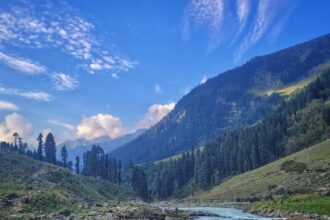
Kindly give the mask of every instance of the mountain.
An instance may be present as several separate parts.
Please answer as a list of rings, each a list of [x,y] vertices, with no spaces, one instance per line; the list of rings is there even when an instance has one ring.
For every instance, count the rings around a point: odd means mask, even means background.
[[[43,162],[38,161],[17,153],[8,151],[0,148],[0,219],[64,219],[64,217],[46,216],[50,213],[66,214],[70,215],[70,212],[86,212],[87,208],[94,204],[107,202],[108,203],[126,200],[133,197],[134,193],[130,190],[100,179],[78,175],[72,173],[66,169]]]
[[[79,156],[81,159],[84,153],[92,147],[92,145],[99,145],[103,148],[105,152],[110,152],[121,146],[125,144],[142,134],[145,130],[146,129],[139,129],[133,133],[127,134],[113,139],[107,135],[103,136],[91,140],[87,140],[83,138],[82,138],[75,140],[69,140],[59,145],[58,146],[58,158],[60,154],[60,150],[64,145],[67,147],[69,154],[69,160],[74,161],[75,161],[76,156]]]
[[[130,161],[138,163],[162,159],[204,144],[213,140],[225,132],[253,124],[270,114],[287,95],[297,90],[319,75],[324,66],[329,66],[330,54],[330,34],[268,55],[254,58],[242,66],[225,72],[209,80],[204,84],[198,86],[180,100],[172,111],[158,123],[152,127],[143,134],[132,141],[111,152],[111,155],[126,162]]]

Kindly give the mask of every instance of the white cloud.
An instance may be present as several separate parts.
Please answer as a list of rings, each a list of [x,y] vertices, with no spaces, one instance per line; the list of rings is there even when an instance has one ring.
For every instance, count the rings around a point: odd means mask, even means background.
[[[11,6],[8,11],[0,11],[0,44],[6,43],[14,46],[34,48],[58,48],[81,62],[80,66],[85,66],[89,72],[105,70],[118,71],[127,71],[134,68],[135,64],[130,60],[117,55],[112,46],[99,41],[95,35],[95,26],[89,21],[82,17],[79,11],[71,7],[68,3],[59,1],[54,3],[49,1],[47,3],[33,4],[22,2],[23,6]],[[96,60],[100,60],[103,64],[94,65]]]
[[[248,20],[251,8],[250,1],[248,0],[237,0],[236,3],[237,7],[236,12],[238,23],[238,27],[236,31],[235,37],[233,39],[232,44],[236,41],[244,29]]]
[[[0,85],[0,94],[2,94],[18,96],[22,97],[39,101],[49,101],[51,100],[51,96],[47,93],[43,92],[22,91],[17,89],[1,87]]]
[[[190,38],[192,30],[202,31],[203,33],[207,33],[209,40],[209,45],[210,49],[214,49],[222,43],[230,43],[226,46],[232,46],[244,32],[243,41],[235,55],[235,61],[239,60],[242,55],[252,46],[265,36],[269,36],[270,41],[275,41],[277,37],[286,23],[287,19],[297,4],[298,0],[285,1],[281,0],[259,0],[255,1],[245,0],[236,0],[234,5],[232,0],[190,0],[184,11],[183,26],[183,36],[186,40]],[[256,11],[255,15],[252,15],[251,11]]]
[[[25,140],[29,139],[32,135],[32,130],[33,128],[32,123],[25,119],[24,117],[17,113],[12,113],[12,114],[5,116],[4,120],[0,125],[0,138],[5,141],[10,141],[11,143],[13,139],[12,135],[16,132]]]
[[[157,94],[161,94],[162,92],[161,88],[159,84],[155,84],[154,87],[154,92]]]
[[[248,34],[244,39],[236,55],[235,60],[238,61],[245,52],[262,38],[266,35],[273,33],[273,37],[276,38],[281,31],[283,27],[284,23],[295,5],[296,4],[292,4],[296,1],[290,1],[290,4],[286,1],[278,0],[259,0],[257,10],[256,16],[252,25],[251,29]],[[276,34],[272,31],[270,30],[276,30]],[[285,16],[284,20],[280,17]]]
[[[1,101],[0,99],[0,110],[9,110],[18,111],[19,109],[16,105],[10,102],[5,101]]]
[[[54,88],[60,91],[74,90],[78,85],[78,80],[77,80],[70,76],[66,74],[62,73],[47,73],[47,68],[41,65],[31,61],[27,59],[19,58],[7,55],[0,51],[0,61],[2,61],[9,66],[21,72],[29,74],[42,74],[48,77],[50,77],[54,84]]]
[[[190,34],[191,26],[196,25],[198,28],[205,25],[208,29],[210,33],[210,47],[214,47],[218,45],[221,39],[221,30],[224,20],[224,16],[225,0],[192,0],[189,4],[185,9],[184,16],[184,25],[183,30],[184,36],[187,40]]]
[[[67,129],[70,130],[74,131],[75,129],[76,128],[72,125],[65,123],[55,120],[51,119],[52,120],[47,120],[48,123],[62,127]]]
[[[119,78],[117,74],[115,73],[111,74],[112,77],[116,79],[118,79]]]
[[[139,123],[139,128],[148,128],[152,126],[158,122],[171,111],[174,109],[175,105],[175,103],[171,103],[167,104],[163,104],[165,105],[159,104],[155,104],[150,106],[140,122]]]
[[[94,63],[90,64],[90,69],[95,70],[101,70],[102,68],[101,64],[99,63]]]
[[[29,60],[20,58],[16,58],[12,56],[7,55],[0,51],[0,61],[4,62],[7,65],[15,69],[28,74],[36,74],[45,72],[47,69],[47,68],[39,64],[33,62]]]
[[[74,90],[78,85],[79,84],[77,80],[74,78],[66,74],[62,73],[53,73],[51,76],[52,79],[54,83],[54,86],[57,90],[62,91]]]
[[[92,116],[83,118],[83,119],[77,127],[77,135],[84,138],[89,139],[89,140],[95,138],[105,135],[107,135],[113,138],[120,136],[126,133],[126,131],[124,128],[120,119],[111,115],[107,114],[99,114]]]
[[[207,80],[207,77],[204,75],[200,83],[200,85],[205,84]]]

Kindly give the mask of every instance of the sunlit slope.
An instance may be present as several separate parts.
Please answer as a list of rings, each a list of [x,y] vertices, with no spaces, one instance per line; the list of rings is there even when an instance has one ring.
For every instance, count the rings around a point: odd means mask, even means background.
[[[204,193],[199,197],[206,200],[216,200],[220,201],[237,200],[238,198],[261,197],[269,195],[270,193],[281,194],[281,191],[285,192],[300,193],[311,193],[324,190],[329,187],[330,179],[330,139],[308,148],[254,170],[231,178],[207,192]]]

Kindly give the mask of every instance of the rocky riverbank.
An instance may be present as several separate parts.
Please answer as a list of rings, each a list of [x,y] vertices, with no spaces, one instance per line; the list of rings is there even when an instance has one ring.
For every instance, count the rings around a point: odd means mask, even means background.
[[[142,219],[165,220],[176,220],[193,219],[199,216],[212,216],[214,217],[219,215],[198,211],[186,211],[180,210],[176,208],[164,207],[160,207],[140,202],[126,202],[128,203],[108,204],[96,204],[89,206],[83,206],[77,209],[73,210],[66,208],[54,213],[39,215],[37,213],[29,217],[33,219],[64,219],[68,220],[83,219],[92,220],[101,219]]]

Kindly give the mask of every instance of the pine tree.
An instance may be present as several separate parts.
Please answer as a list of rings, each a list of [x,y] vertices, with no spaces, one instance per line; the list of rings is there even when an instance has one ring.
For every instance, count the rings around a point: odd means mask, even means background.
[[[118,162],[118,184],[121,185],[122,183],[122,175],[121,177],[122,173],[121,175],[122,166],[121,161],[120,159]]]
[[[37,155],[37,159],[42,161],[44,159],[43,152],[43,137],[42,133],[40,133],[37,139],[38,144]]]
[[[51,133],[49,133],[46,138],[45,143],[45,158],[47,162],[51,163],[56,164],[56,145],[53,134]]]
[[[142,168],[134,167],[132,175],[132,186],[133,188],[142,199],[146,200],[149,198],[148,191],[148,186],[145,173]]]
[[[72,173],[73,171],[73,165],[72,161],[70,161],[67,163],[67,167]]]
[[[75,161],[76,161],[75,166],[75,170],[76,174],[80,174],[80,157],[78,156],[76,156]]]
[[[68,167],[67,160],[68,156],[68,152],[65,145],[64,145],[61,150],[61,155],[63,166],[63,167],[67,168]]]

